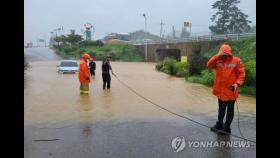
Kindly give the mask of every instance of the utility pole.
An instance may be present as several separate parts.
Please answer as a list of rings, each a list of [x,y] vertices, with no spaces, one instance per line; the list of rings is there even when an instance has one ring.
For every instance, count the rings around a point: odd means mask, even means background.
[[[192,23],[189,22],[190,28],[190,37],[191,35],[191,31]]]
[[[144,12],[143,16],[145,19],[145,37],[146,35],[145,44],[145,60],[147,63],[147,21],[146,23],[147,20],[146,15]]]
[[[160,30],[160,37],[162,43],[163,35],[163,26],[165,25],[161,20],[160,27],[161,25]]]
[[[56,41],[58,36],[57,35],[57,30],[54,31],[56,31],[55,38],[56,36]],[[59,47],[59,40],[57,43]]]
[[[55,31],[55,37],[57,41],[58,34],[57,36],[58,32],[58,29],[53,30]],[[59,42],[60,41],[56,42],[59,47]]]
[[[174,24],[172,27],[172,34],[174,40],[176,38]]]
[[[160,37],[162,41],[163,31],[163,25],[165,25],[161,20],[160,27]]]

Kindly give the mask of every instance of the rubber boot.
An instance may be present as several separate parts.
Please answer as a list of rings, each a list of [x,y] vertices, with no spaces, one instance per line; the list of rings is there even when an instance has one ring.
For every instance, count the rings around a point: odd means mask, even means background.
[[[230,135],[231,133],[231,128],[229,126],[225,126],[220,133],[220,134],[225,135]]]
[[[215,125],[213,127],[212,126],[210,130],[215,132],[219,132],[218,131],[223,129],[223,123],[222,123],[218,121],[217,121]]]

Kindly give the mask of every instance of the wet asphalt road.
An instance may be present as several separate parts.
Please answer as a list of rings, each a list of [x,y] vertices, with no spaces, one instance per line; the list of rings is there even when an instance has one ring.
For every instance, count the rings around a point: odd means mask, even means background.
[[[68,158],[117,157],[122,158],[141,157],[145,158],[152,157],[215,157],[219,158],[230,157],[256,157],[256,146],[252,142],[249,148],[205,147],[198,148],[189,146],[190,141],[235,141],[240,139],[232,137],[220,136],[203,127],[173,115],[156,107],[132,93],[112,76],[112,89],[108,91],[102,91],[101,66],[97,61],[96,77],[90,85],[90,96],[79,96],[79,83],[76,74],[56,74],[56,65],[60,62],[55,58],[48,56],[53,55],[51,51],[46,49],[26,51],[31,55],[33,61],[31,69],[26,73],[24,94],[25,98],[24,110],[24,154],[26,158],[48,158],[53,157],[60,158]],[[183,79],[171,77],[165,74],[154,71],[154,63],[142,63],[112,62],[112,66],[119,78],[141,94],[155,102],[177,113],[191,118],[210,126],[216,122],[217,100],[211,93],[211,88],[202,85],[185,82]],[[249,139],[256,140],[256,116],[244,113],[256,113],[256,107],[255,98],[247,97],[241,95],[238,100],[239,110],[243,112],[240,119],[240,126],[244,136]],[[177,136],[184,136],[186,141],[186,147],[181,152],[174,152],[171,146],[172,139]],[[239,135],[237,125],[237,113],[232,124],[232,134]],[[35,56],[31,52],[41,52],[41,57],[45,55],[51,59],[45,62]]]

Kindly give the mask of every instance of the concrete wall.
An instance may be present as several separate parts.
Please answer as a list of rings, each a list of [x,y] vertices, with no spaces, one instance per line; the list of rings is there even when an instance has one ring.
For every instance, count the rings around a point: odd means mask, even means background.
[[[152,62],[156,61],[156,56],[155,54],[157,49],[180,49],[181,53],[181,56],[190,56],[192,52],[192,43],[190,42],[186,43],[179,43],[161,44],[149,44],[148,47],[148,61]],[[197,42],[201,45],[201,49],[202,53],[204,53],[208,51],[214,47],[222,43],[224,41],[211,41],[207,42]],[[137,47],[141,54],[141,55],[145,56],[145,45],[139,45],[135,46]]]

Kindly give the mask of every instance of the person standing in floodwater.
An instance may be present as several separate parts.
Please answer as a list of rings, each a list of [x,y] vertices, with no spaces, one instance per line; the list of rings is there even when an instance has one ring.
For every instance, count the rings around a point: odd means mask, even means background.
[[[89,92],[90,75],[89,67],[88,67],[87,63],[90,58],[90,55],[85,53],[82,58],[80,62],[79,68],[79,72],[78,76],[80,83],[80,94],[88,94]]]
[[[111,69],[112,75],[114,75],[112,68],[110,64],[110,61],[112,57],[111,56],[107,56],[105,60],[102,61],[102,72],[103,86],[103,90],[105,90],[107,84],[107,90],[110,90],[111,79],[110,72]]]
[[[230,126],[232,122],[234,115],[234,105],[236,100],[238,96],[238,87],[244,83],[245,77],[245,71],[244,66],[241,62],[240,58],[233,56],[232,48],[227,44],[222,44],[220,48],[219,53],[215,55],[209,60],[207,64],[208,68],[215,69],[215,78],[213,88],[213,93],[218,99],[218,104],[219,108],[218,113],[218,120],[215,125],[211,129],[211,131],[218,131],[222,130],[222,134],[230,134],[231,130]],[[226,120],[224,125],[223,121],[225,114],[226,111]]]
[[[95,76],[96,64],[94,61],[93,57],[91,58],[90,59],[90,63],[89,64],[91,77],[92,75],[94,77]]]

